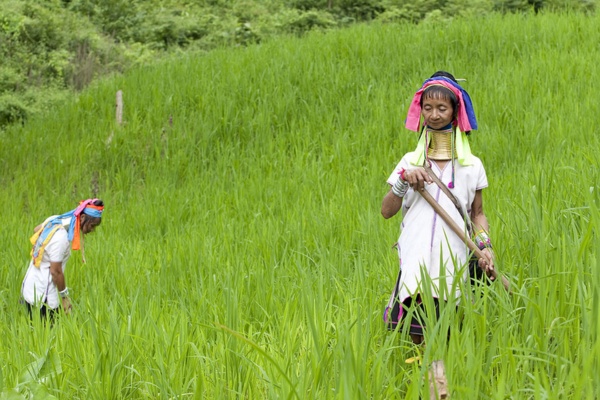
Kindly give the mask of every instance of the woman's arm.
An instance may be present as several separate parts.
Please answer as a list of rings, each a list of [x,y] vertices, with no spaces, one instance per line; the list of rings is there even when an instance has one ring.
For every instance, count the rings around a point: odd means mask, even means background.
[[[401,170],[398,180],[392,188],[386,195],[383,200],[381,213],[385,219],[393,217],[400,209],[402,205],[403,197],[410,186],[416,191],[424,187],[426,183],[432,183],[433,181],[424,168],[415,168],[410,170]]]
[[[483,207],[482,190],[477,190],[475,196],[474,200],[471,207],[471,219],[473,223],[476,232],[482,230],[489,232],[489,226],[487,218],[484,213]]]
[[[489,235],[489,226],[488,221],[483,209],[483,203],[482,190],[477,190],[471,208],[471,218],[476,233],[477,232],[482,231]],[[485,271],[489,272],[494,269],[494,262],[493,258],[494,256],[490,246],[484,248],[482,251],[486,257],[479,260],[479,264]]]
[[[66,290],[66,285],[62,267],[63,262],[50,262],[50,273],[52,277],[53,282],[59,292]],[[68,296],[64,297],[60,296],[61,303],[65,314],[69,314],[71,310],[72,306],[70,300]]]
[[[384,218],[388,219],[392,217],[397,214],[401,207],[402,206],[403,198],[396,196],[390,189],[385,196],[382,203],[381,213]]]

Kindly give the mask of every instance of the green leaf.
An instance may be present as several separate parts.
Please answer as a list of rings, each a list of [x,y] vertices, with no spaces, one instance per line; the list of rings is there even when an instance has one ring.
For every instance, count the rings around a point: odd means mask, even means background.
[[[49,393],[47,388],[42,384],[36,383],[37,382],[32,382],[26,385],[31,390],[32,394],[32,398],[38,400],[54,400],[57,398]]]
[[[19,386],[28,384],[32,382],[43,382],[55,375],[62,373],[62,365],[57,351],[52,347],[50,347],[45,355],[42,356],[28,365],[22,373],[19,379]]]
[[[19,393],[19,392],[14,389],[7,389],[9,390],[2,391],[0,394],[0,400],[25,400],[25,397]]]

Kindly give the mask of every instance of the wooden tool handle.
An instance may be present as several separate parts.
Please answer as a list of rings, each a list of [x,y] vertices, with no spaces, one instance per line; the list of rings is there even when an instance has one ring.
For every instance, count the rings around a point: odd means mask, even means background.
[[[470,238],[466,232],[458,226],[458,225],[440,205],[434,199],[425,188],[421,188],[418,192],[432,207],[436,212],[446,223],[463,241],[478,259],[485,258],[484,254],[474,242]],[[506,278],[501,276],[502,283],[506,290],[510,292],[510,284]],[[499,275],[494,268],[491,272],[491,275],[495,281]]]

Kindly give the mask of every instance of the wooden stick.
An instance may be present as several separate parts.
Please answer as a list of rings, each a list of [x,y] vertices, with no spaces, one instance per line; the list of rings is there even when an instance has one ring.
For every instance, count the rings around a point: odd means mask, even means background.
[[[463,241],[479,260],[481,258],[486,258],[483,253],[475,243],[470,238],[463,229],[461,229],[458,225],[440,205],[435,200],[423,186],[418,192],[433,208],[436,212],[446,223]],[[510,283],[503,275],[501,278],[502,283],[506,290],[510,293]],[[499,275],[494,268],[491,272],[491,275],[495,281]]]
[[[122,125],[123,107],[123,97],[122,92],[123,91],[119,90],[116,93],[116,121],[119,126]]]
[[[443,360],[437,360],[432,363],[429,373],[430,396],[430,400],[439,400],[448,399],[449,395],[448,393],[447,380],[445,372],[445,368]]]

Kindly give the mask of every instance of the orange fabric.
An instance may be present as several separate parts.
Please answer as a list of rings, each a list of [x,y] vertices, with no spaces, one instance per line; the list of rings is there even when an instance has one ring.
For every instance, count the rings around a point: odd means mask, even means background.
[[[81,230],[81,212],[76,217],[76,219],[72,243],[72,250],[80,250],[81,246],[82,239]],[[92,208],[103,212],[104,206],[98,206],[91,204],[87,204],[84,208]]]

